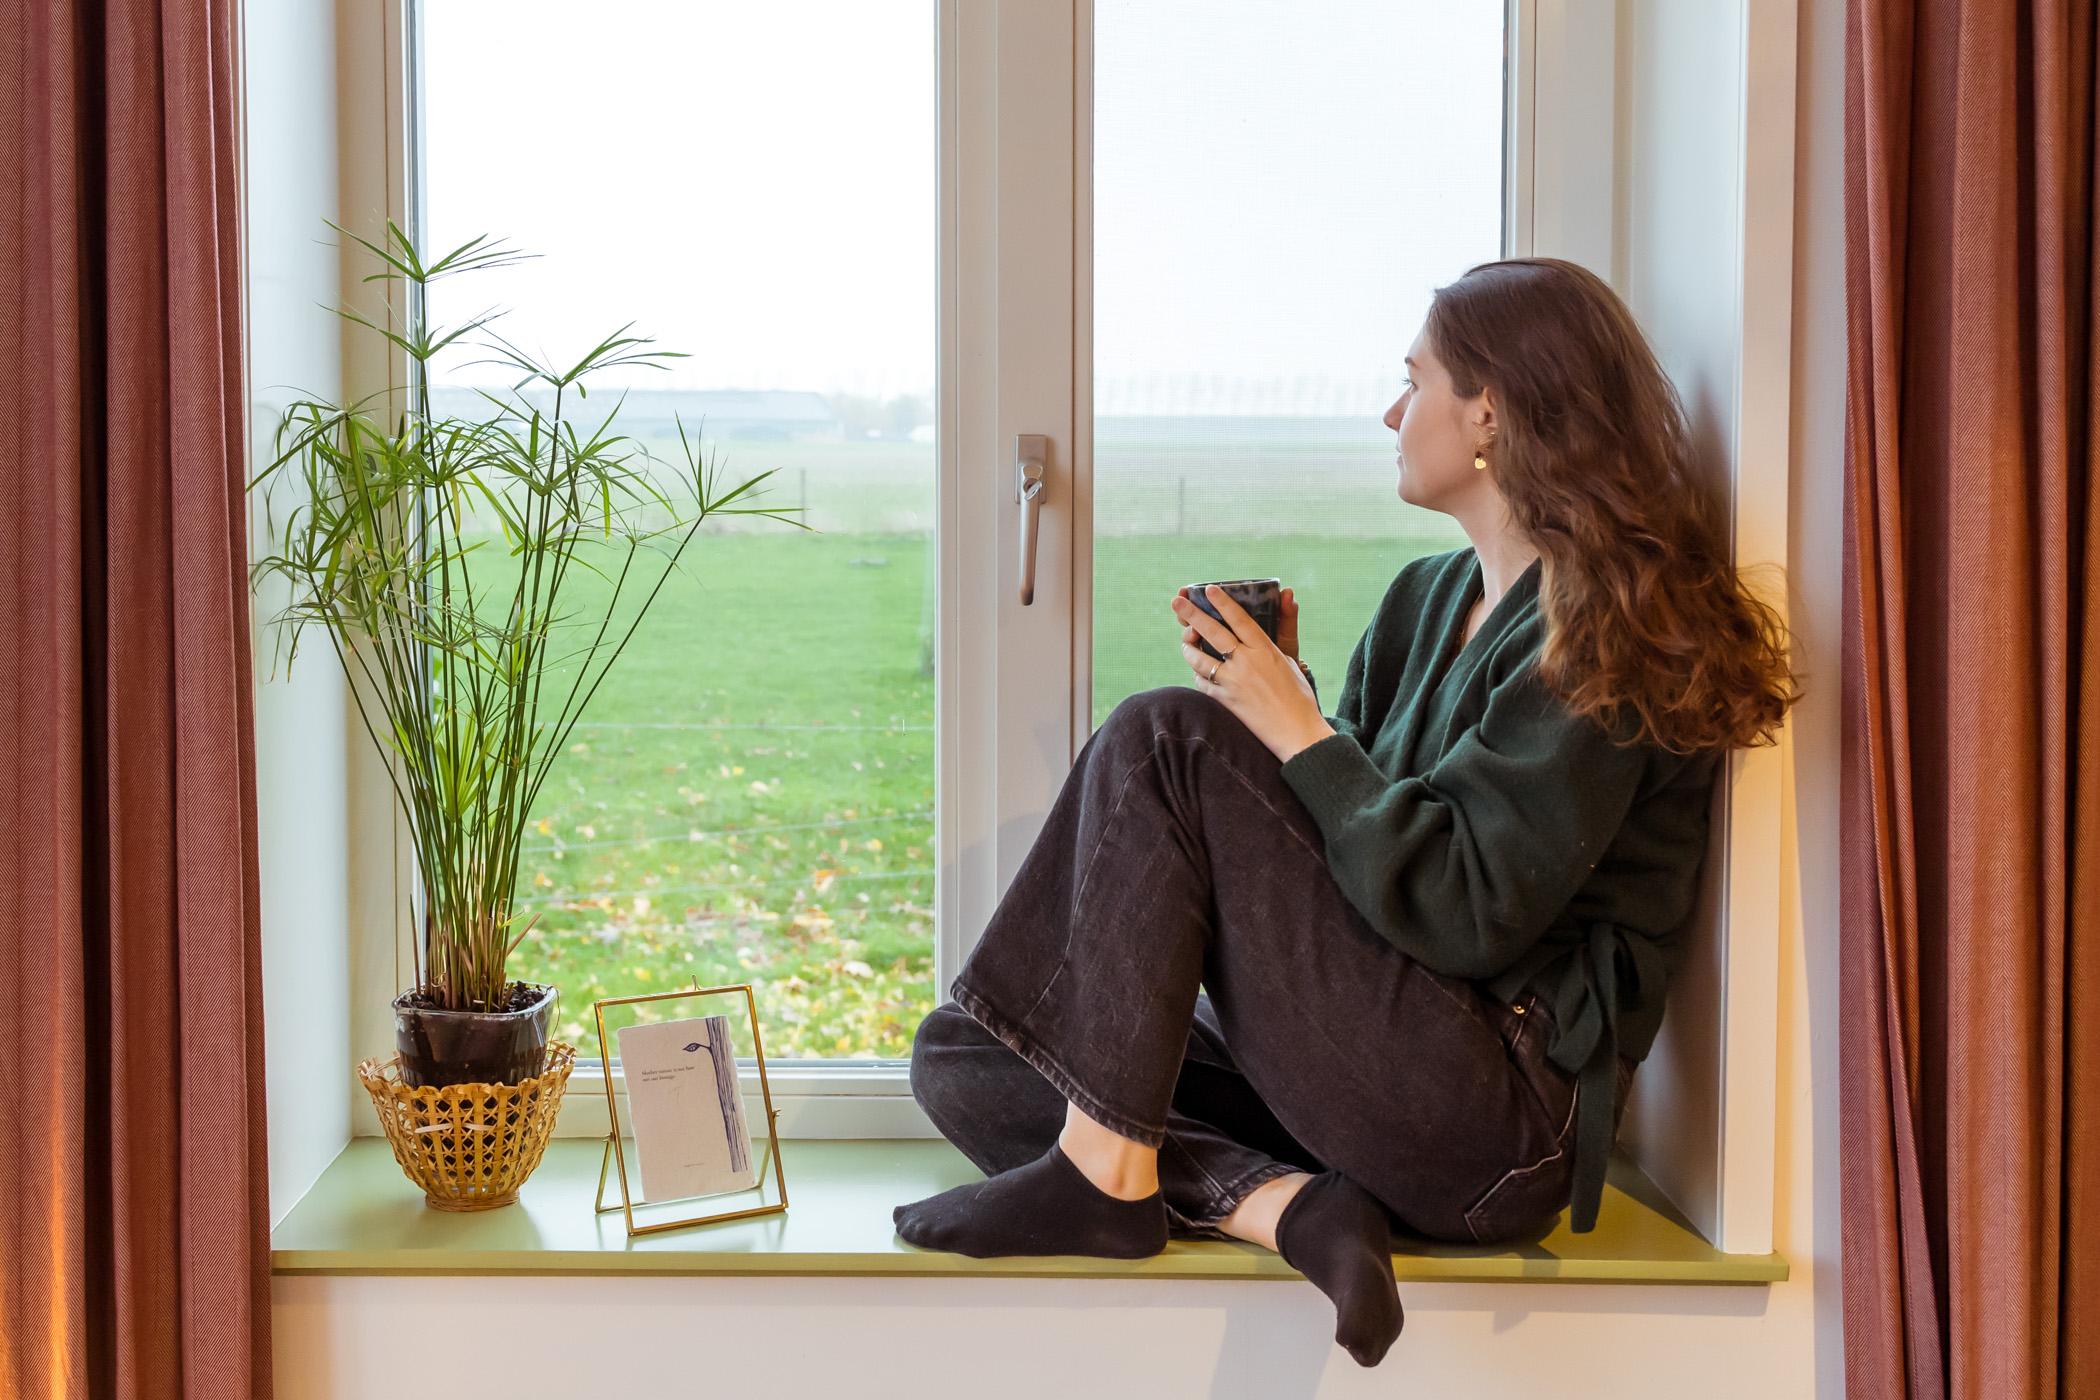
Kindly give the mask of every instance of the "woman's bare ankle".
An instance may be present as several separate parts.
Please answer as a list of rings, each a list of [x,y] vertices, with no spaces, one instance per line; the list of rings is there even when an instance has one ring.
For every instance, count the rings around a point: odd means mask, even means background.
[[[1066,1122],[1057,1139],[1059,1146],[1097,1188],[1114,1197],[1127,1200],[1141,1199],[1159,1191],[1156,1149],[1121,1135],[1094,1120],[1069,1103]]]
[[[1311,1177],[1308,1173],[1295,1172],[1266,1181],[1241,1200],[1232,1213],[1219,1222],[1217,1227],[1228,1235],[1262,1245],[1270,1250],[1279,1252],[1276,1240],[1276,1224],[1284,1208]]]

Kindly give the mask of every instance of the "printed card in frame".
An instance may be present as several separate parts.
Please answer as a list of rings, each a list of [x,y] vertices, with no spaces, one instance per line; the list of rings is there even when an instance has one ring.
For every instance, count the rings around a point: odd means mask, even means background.
[[[610,1125],[594,1204],[598,1215],[621,1209],[629,1237],[753,1216],[786,1212],[787,1194],[777,1126],[778,1112],[772,1105],[752,985],[747,983],[602,999],[593,1003],[601,1061],[606,1067],[605,1081]],[[771,1165],[778,1199],[774,1202],[675,1220],[635,1223],[636,1205],[651,1207],[684,1197],[637,1201],[631,1186],[612,1066],[615,1062],[605,1023],[606,1008],[742,993],[765,1110],[768,1145],[753,1174],[753,1184],[734,1194],[756,1191],[763,1197],[767,1160]],[[606,1182],[616,1167],[621,1199],[617,1204],[605,1203]],[[707,1050],[709,1037],[702,1031],[690,1043],[698,1050]],[[732,1120],[732,1143],[741,1122]],[[726,1025],[726,1018],[712,1017],[707,1020]],[[740,1093],[734,1106],[740,1119]]]

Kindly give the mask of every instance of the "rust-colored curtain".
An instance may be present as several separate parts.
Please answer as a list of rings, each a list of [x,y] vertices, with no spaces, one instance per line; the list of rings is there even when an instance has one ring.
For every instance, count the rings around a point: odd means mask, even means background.
[[[2094,558],[2094,4],[2088,0],[1848,0],[1845,193],[1848,349],[1841,974],[1841,1183],[1845,1357],[1849,1399],[2100,1400],[2100,634],[2100,561]]]
[[[0,1027],[0,1393],[24,1397],[263,1397],[269,1393],[268,1246],[250,641],[247,609],[234,9],[222,0],[10,0],[0,28],[0,687],[0,970],[6,989]]]

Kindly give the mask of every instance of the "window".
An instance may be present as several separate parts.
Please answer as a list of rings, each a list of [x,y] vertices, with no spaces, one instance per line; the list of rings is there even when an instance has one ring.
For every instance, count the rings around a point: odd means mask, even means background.
[[[683,425],[733,484],[772,471],[753,504],[796,509],[807,530],[767,517],[718,516],[707,523],[599,692],[541,797],[520,871],[522,909],[536,918],[513,957],[515,974],[562,987],[561,1037],[589,1047],[592,999],[679,987],[753,981],[769,1059],[904,1057],[933,992],[933,560],[935,340],[935,9],[930,0],[701,6],[634,0],[582,9],[543,0],[447,0],[421,8],[420,226],[426,244],[444,249],[492,233],[538,257],[433,287],[433,317],[454,324],[497,304],[512,307],[491,329],[565,364],[625,323],[688,358],[600,375],[576,412],[593,423],[620,399],[619,428],[676,471]],[[512,377],[464,343],[434,378],[435,402],[467,414]],[[585,577],[568,588],[604,594],[610,583]]]
[[[419,231],[435,249],[494,233],[538,257],[432,290],[441,323],[507,305],[496,330],[555,359],[575,356],[626,321],[687,358],[592,381],[626,433],[675,464],[681,424],[724,458],[729,481],[772,470],[765,504],[797,507],[810,531],[763,519],[708,525],[595,701],[537,807],[520,897],[536,920],[515,955],[517,974],[563,988],[563,1037],[586,1038],[590,1000],[682,985],[753,981],[770,1059],[900,1061],[937,993],[935,806],[938,237],[940,10],[928,0],[701,7],[633,0],[580,12],[541,0],[452,0],[420,7],[415,118]],[[1390,432],[1381,422],[1430,287],[1501,251],[1504,219],[1503,15],[1354,5],[1313,13],[1271,0],[1196,5],[1104,0],[1092,16],[1093,517],[1094,549],[1092,697],[1098,715],[1131,690],[1184,678],[1162,603],[1174,583],[1255,572],[1284,576],[1308,608],[1306,655],[1335,697],[1354,640],[1399,563],[1464,541],[1453,523],[1394,498]],[[506,376],[464,345],[433,376],[437,402],[467,412]],[[1071,147],[1001,152],[1002,189],[1047,184],[1076,157]],[[1437,218],[1420,217],[1420,189],[1436,189]]]

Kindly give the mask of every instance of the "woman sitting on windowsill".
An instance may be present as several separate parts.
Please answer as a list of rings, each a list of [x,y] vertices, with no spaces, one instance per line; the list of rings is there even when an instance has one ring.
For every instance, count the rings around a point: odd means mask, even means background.
[[[1398,435],[1398,495],[1456,518],[1472,545],[1403,566],[1352,653],[1336,712],[1326,716],[1296,654],[1296,599],[1275,642],[1215,589],[1224,624],[1173,596],[1194,687],[1161,687],[1126,698],[1085,744],[1036,841],[942,1004],[918,1028],[912,1064],[914,1097],[989,1178],[896,1208],[897,1230],[913,1244],[977,1255],[1072,1253],[1133,1259],[1160,1251],[1171,1233],[1251,1240],[1278,1251],[1335,1301],[1338,1339],[1364,1366],[1381,1360],[1403,1323],[1390,1257],[1393,1224],[1432,1238],[1486,1243],[1544,1231],[1570,1205],[1572,1230],[1591,1230],[1633,1067],[1652,1047],[1700,877],[1714,779],[1726,751],[1766,741],[1794,699],[1782,625],[1736,578],[1722,505],[1696,480],[1683,407],[1628,311],[1603,280],[1561,259],[1483,263],[1437,293],[1407,356],[1411,379],[1383,419]]]

